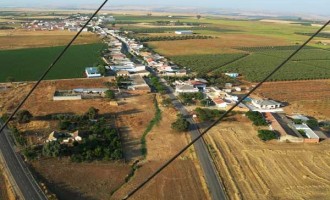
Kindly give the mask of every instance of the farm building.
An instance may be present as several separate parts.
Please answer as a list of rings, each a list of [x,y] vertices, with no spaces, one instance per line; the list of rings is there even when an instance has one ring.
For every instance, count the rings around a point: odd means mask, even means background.
[[[82,95],[80,94],[74,93],[73,91],[65,90],[58,90],[57,92],[56,90],[53,96],[53,100],[55,101],[72,100],[80,100],[82,99]]]
[[[197,88],[195,88],[191,85],[180,85],[176,86],[176,92],[179,93],[195,93],[199,92],[199,89]]]
[[[227,103],[220,98],[216,98],[212,99],[216,106],[220,108],[226,108],[227,107]]]
[[[189,35],[193,34],[193,31],[189,30],[179,30],[174,32],[176,33],[174,34],[183,35]]]
[[[88,78],[95,78],[100,77],[102,76],[97,67],[89,67],[85,69],[85,72]]]
[[[55,91],[53,98],[54,101],[77,100],[81,100],[85,98],[99,98],[104,96],[104,93],[109,89],[105,88],[90,88],[88,89],[82,89],[64,90],[59,90]]]
[[[298,114],[296,115],[289,116],[290,118],[296,120],[300,120],[304,122],[308,121],[310,119],[308,117]]]
[[[305,124],[294,124],[294,128],[299,131],[303,131],[308,138],[311,139],[315,139],[319,140],[320,138],[316,133]]]
[[[263,109],[274,109],[279,108],[281,107],[281,103],[279,103],[273,100],[254,100],[256,99],[252,100],[252,103],[255,107]]]
[[[304,138],[295,130],[291,129],[288,124],[290,123],[290,120],[286,118],[286,116],[282,114],[267,112],[265,113],[264,114],[266,119],[270,124],[270,129],[278,132],[280,137],[279,140],[279,141],[284,142],[288,141],[297,143],[304,142]]]
[[[237,73],[226,73],[224,74],[232,78],[236,78],[240,75]]]

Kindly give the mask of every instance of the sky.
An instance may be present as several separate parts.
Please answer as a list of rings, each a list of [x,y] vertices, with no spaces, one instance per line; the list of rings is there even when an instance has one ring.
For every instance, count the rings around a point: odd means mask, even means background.
[[[156,6],[162,6],[195,7],[208,8],[231,9],[246,11],[256,11],[265,12],[270,11],[278,13],[286,13],[317,14],[330,16],[330,0],[199,0],[201,1],[193,0],[145,0],[109,0],[108,5],[121,6],[121,5]],[[57,7],[63,7],[72,6],[77,7],[85,5],[89,5],[97,7],[97,4],[101,4],[103,0],[27,0],[0,0],[0,7],[44,7],[51,8],[52,6]]]

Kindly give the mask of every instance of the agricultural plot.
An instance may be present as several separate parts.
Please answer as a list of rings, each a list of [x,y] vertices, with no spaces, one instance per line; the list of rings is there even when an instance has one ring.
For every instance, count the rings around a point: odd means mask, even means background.
[[[252,54],[220,69],[214,72],[238,72],[242,74],[247,80],[254,82],[260,81],[268,74],[277,66],[283,62],[283,58],[260,54]],[[308,61],[289,61],[286,65],[270,78],[270,81],[299,80],[322,79],[330,78],[330,66],[326,65],[316,67],[314,63],[323,64],[327,64],[323,62],[316,61],[312,63]]]
[[[171,60],[177,64],[181,66],[187,67],[194,71],[199,72],[207,73],[217,69],[224,65],[226,65],[247,55],[245,54],[215,54],[210,54],[208,55],[203,55],[197,56],[193,55],[181,56],[177,56],[171,57]]]
[[[0,75],[0,82],[5,82],[10,77],[14,78],[17,81],[32,81],[37,79],[46,69],[64,47],[62,46],[56,47],[40,48],[28,49],[0,51],[1,66],[2,71]],[[54,79],[77,78],[84,76],[84,68],[96,64],[100,61],[100,52],[105,44],[89,44],[87,45],[80,45],[72,46],[63,57],[61,60],[47,76],[46,79]]]

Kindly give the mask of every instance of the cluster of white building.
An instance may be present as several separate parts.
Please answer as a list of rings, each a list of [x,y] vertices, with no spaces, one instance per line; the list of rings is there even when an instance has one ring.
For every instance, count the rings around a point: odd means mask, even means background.
[[[66,30],[72,32],[78,32],[81,28],[86,23],[89,18],[89,16],[77,14],[69,18],[63,19],[65,18],[60,18],[52,20],[34,20],[30,23],[26,22],[21,24],[21,27],[27,30],[36,31],[53,31],[58,30],[62,31]],[[115,18],[112,16],[97,16],[99,17],[94,17],[91,23],[87,26],[89,28],[87,28],[83,29],[83,32],[87,32],[90,27],[94,31],[98,28],[100,28],[99,25],[104,23],[108,23],[115,22]]]

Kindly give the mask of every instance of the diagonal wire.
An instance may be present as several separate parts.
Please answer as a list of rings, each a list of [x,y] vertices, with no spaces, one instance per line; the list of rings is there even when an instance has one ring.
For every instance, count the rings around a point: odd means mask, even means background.
[[[325,28],[330,24],[330,20],[326,23],[315,33],[304,43],[296,50],[286,59],[268,75],[259,83],[248,93],[240,100],[233,106],[227,111],[217,120],[214,122],[205,130],[197,137],[194,139],[186,146],[169,160],[165,163],[146,179],[136,187],[123,198],[123,200],[129,199],[131,197],[145,185],[169,165],[184,152],[198,140],[204,136],[207,132],[217,124],[223,120],[228,114],[240,104],[249,96],[256,90],[273,75],[279,70],[293,57],[301,50],[315,37]]]
[[[35,90],[41,82],[56,64],[62,57],[73,43],[81,33],[87,26],[90,22],[98,13],[104,6],[108,1],[109,0],[105,0],[102,4],[94,13],[79,31],[69,43],[62,51],[43,74],[25,97],[15,109],[14,111],[1,127],[0,130],[0,135],[2,132],[15,115],[24,104],[31,95]]]

